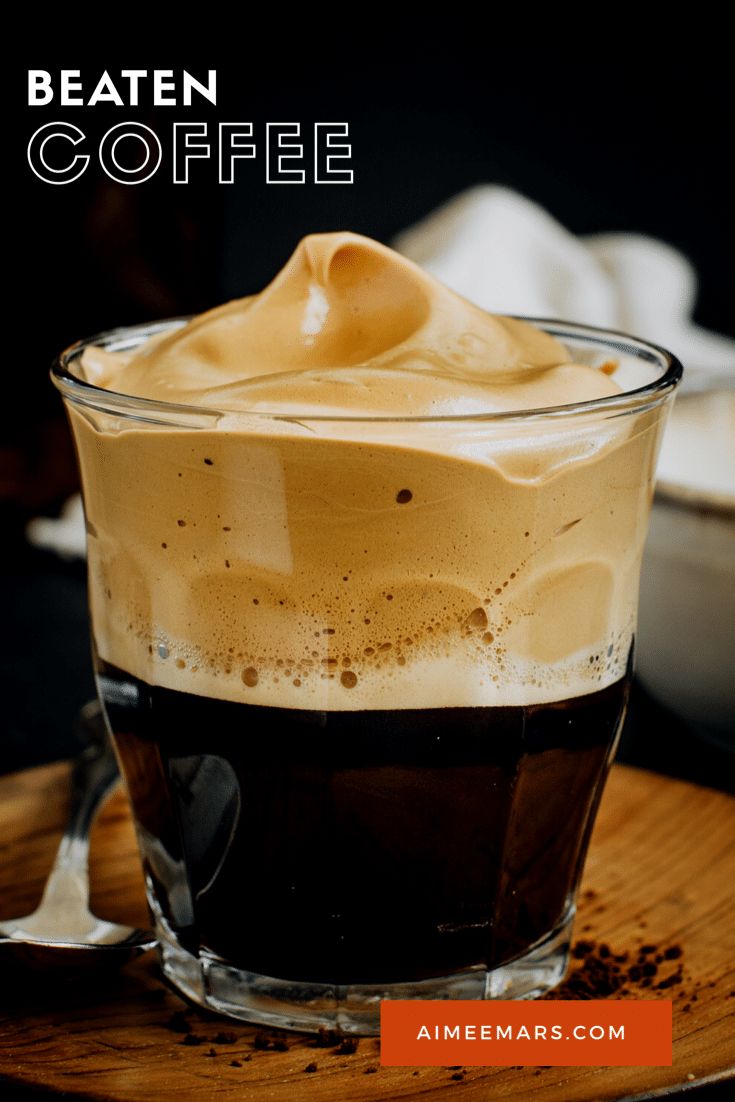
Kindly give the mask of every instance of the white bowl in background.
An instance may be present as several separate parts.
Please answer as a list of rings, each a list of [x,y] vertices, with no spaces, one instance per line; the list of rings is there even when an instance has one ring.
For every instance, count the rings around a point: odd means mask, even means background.
[[[637,648],[637,674],[651,694],[703,733],[729,745],[735,745],[735,385],[720,381],[715,388],[679,394],[671,414],[658,467],[657,488],[643,563]]]

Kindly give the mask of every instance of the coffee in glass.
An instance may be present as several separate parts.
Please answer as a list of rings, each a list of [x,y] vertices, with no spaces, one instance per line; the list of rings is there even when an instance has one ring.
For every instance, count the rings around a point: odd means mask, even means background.
[[[90,601],[98,684],[128,786],[165,973],[190,998],[227,1014],[276,1025],[374,1032],[381,997],[513,998],[541,994],[563,976],[581,864],[626,706],[640,569],[660,431],[681,368],[667,353],[641,341],[580,326],[492,317],[458,298],[390,250],[352,234],[306,238],[284,270],[263,293],[193,319],[120,330],[73,346],[54,369],[71,417],[82,473],[89,538]]]

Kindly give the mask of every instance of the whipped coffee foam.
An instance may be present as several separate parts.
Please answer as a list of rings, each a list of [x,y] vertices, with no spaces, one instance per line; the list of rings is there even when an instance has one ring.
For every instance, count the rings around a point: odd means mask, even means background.
[[[259,295],[229,303],[196,318],[184,328],[151,340],[129,357],[89,349],[83,358],[86,378],[100,386],[141,397],[240,411],[326,416],[444,416],[537,408],[604,397],[621,389],[601,370],[569,363],[567,351],[552,337],[516,319],[491,316],[437,283],[409,261],[376,242],[347,232],[307,236],[275,280]]]
[[[230,700],[293,708],[358,709],[531,704],[593,692],[624,675],[636,613],[638,574],[652,485],[661,409],[614,417],[608,412],[507,420],[414,420],[546,408],[615,395],[615,365],[575,364],[556,339],[520,321],[488,315],[446,289],[391,250],[350,233],[306,237],[282,272],[261,294],[218,308],[127,353],[88,347],[80,370],[87,381],[117,392],[220,411],[195,429],[71,408],[82,470],[89,535],[90,595],[95,643],[103,659],[152,684]]]

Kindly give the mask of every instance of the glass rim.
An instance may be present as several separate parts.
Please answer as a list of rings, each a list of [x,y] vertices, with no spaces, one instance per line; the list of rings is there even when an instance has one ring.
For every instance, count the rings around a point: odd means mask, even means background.
[[[591,346],[632,356],[659,366],[663,373],[655,379],[637,388],[591,400],[530,409],[483,411],[464,414],[418,415],[367,415],[345,416],[293,411],[256,411],[164,401],[130,395],[98,386],[74,376],[69,367],[89,346],[100,345],[111,351],[126,350],[159,333],[184,327],[196,315],[189,315],[136,324],[103,331],[75,342],[62,351],[50,366],[51,379],[64,398],[78,405],[143,421],[159,421],[162,414],[167,424],[176,425],[177,415],[183,418],[180,427],[192,427],[192,418],[204,419],[230,417],[287,422],[409,424],[503,423],[573,416],[591,413],[621,413],[653,407],[663,402],[681,380],[683,368],[678,358],[661,346],[620,331],[580,323],[521,315],[503,315],[528,323],[557,338],[587,341]]]

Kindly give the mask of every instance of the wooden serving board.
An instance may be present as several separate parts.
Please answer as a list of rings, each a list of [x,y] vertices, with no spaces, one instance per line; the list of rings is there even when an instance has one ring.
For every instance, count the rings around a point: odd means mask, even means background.
[[[276,1038],[256,1028],[190,1009],[160,982],[154,954],[145,955],[121,971],[100,972],[96,960],[86,972],[33,971],[0,953],[0,1098],[11,1083],[65,1091],[73,1097],[128,1102],[251,1099],[275,1102],[387,1099],[432,1101],[455,1096],[470,1100],[513,1099],[519,1102],[573,1102],[654,1097],[683,1086],[735,1076],[735,926],[732,889],[735,878],[735,800],[721,793],[617,765],[608,783],[588,859],[575,938],[608,943],[614,953],[636,953],[646,944],[681,946],[681,981],[663,990],[627,988],[629,997],[672,997],[674,1006],[674,1055],[672,1068],[380,1068],[378,1040],[361,1039],[355,1053],[337,1051],[339,1046],[314,1047],[314,1040],[292,1034]],[[67,765],[43,767],[0,779],[0,918],[30,911],[38,901],[64,818]],[[94,831],[92,865],[94,911],[106,918],[136,924],[148,923],[132,828],[123,793],[114,795]]]

